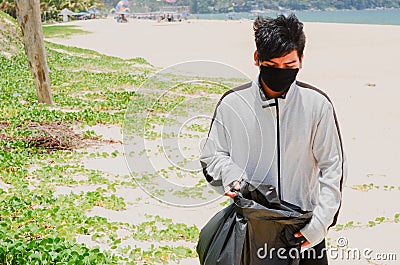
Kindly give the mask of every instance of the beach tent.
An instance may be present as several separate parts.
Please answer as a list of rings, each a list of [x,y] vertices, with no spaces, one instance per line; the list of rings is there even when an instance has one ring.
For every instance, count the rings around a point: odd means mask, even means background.
[[[75,16],[77,18],[84,19],[88,19],[92,18],[92,17],[91,13],[85,10],[83,10],[77,13],[74,13],[73,16]]]
[[[91,15],[94,19],[95,18],[101,15],[101,12],[94,7],[90,7],[88,10],[88,11]]]
[[[68,20],[68,16],[70,16],[76,14],[72,11],[66,8],[65,8],[58,14],[63,16],[63,22],[67,22]]]

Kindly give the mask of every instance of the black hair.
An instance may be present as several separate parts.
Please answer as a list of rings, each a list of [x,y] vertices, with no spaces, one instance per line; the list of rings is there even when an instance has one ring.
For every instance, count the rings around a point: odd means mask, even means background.
[[[302,57],[305,45],[305,35],[303,29],[303,24],[292,12],[289,16],[281,15],[274,19],[269,17],[264,18],[259,16],[254,22],[253,27],[258,55],[259,61],[264,61],[283,56],[294,50],[296,50],[300,59]]]

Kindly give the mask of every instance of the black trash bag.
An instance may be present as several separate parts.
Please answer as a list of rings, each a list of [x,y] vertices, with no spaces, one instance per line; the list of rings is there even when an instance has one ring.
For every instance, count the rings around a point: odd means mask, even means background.
[[[294,237],[294,233],[297,232],[307,224],[311,220],[312,212],[304,212],[297,206],[279,200],[275,187],[271,185],[260,185],[256,187],[246,182],[241,187],[242,196],[238,195],[235,199],[235,207],[237,214],[244,217],[247,221],[247,232],[242,253],[241,261],[241,265],[256,265],[260,264],[287,265],[294,265],[299,264],[300,248],[304,238],[299,239]]]
[[[313,212],[304,212],[298,207],[289,203],[280,201],[277,195],[275,187],[269,185],[261,184],[256,187],[246,182],[242,181],[241,188],[234,200],[234,203],[220,211],[213,217],[210,220],[201,231],[197,249],[201,265],[255,265],[260,264],[283,265],[295,265],[299,263],[299,257],[301,244],[304,238],[300,239],[294,237],[294,233],[299,231],[311,218]]]
[[[197,251],[199,258],[201,264],[223,264],[240,265],[240,261],[243,245],[244,238],[246,234],[247,223],[244,218],[237,215],[234,204],[233,203],[219,212],[213,217],[209,221],[202,229],[200,233],[200,238],[197,247]]]

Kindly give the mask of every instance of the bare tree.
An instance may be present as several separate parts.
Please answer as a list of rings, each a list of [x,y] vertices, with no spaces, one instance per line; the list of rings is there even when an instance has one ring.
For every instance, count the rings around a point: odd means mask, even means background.
[[[41,20],[40,5],[40,0],[15,0],[17,18],[23,34],[25,51],[27,55],[30,69],[34,77],[38,99],[42,103],[53,104],[50,86],[49,69],[47,64],[44,43]]]

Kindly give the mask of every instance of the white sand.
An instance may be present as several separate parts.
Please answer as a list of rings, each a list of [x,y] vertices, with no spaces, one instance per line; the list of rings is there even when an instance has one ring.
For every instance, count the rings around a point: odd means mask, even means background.
[[[344,224],[351,221],[364,223],[381,216],[393,218],[394,213],[399,212],[398,202],[400,198],[400,192],[397,188],[400,184],[399,170],[400,154],[398,138],[400,134],[400,110],[398,102],[400,94],[398,83],[400,55],[400,26],[393,26],[305,23],[307,42],[303,67],[299,79],[310,83],[326,91],[332,97],[340,122],[345,149],[349,164],[349,175],[344,193],[344,200],[339,222]],[[69,39],[58,39],[52,41],[68,45],[96,50],[102,53],[127,58],[142,57],[156,66],[164,67],[190,60],[210,60],[225,63],[234,67],[253,77],[257,72],[253,59],[254,46],[253,41],[252,22],[247,20],[239,21],[208,21],[192,20],[180,23],[158,23],[154,21],[134,20],[126,24],[118,24],[112,18],[103,20],[81,21],[69,23],[79,25],[93,34],[74,36]],[[339,232],[331,231],[329,235],[334,240],[340,236],[348,236],[350,247],[367,247],[382,251],[397,252],[400,259],[398,246],[386,238],[400,235],[400,224],[382,224],[373,229],[361,228]],[[200,214],[196,215],[179,208],[171,208],[160,215],[173,216],[174,220],[203,225],[219,207],[214,205],[211,211],[207,209],[198,209]],[[351,185],[373,183],[379,185],[395,185],[397,190],[392,191],[376,190],[368,193],[352,190]],[[152,198],[146,198],[146,209],[142,209],[143,213],[158,214],[162,208],[157,202],[151,203]],[[108,164],[119,174],[127,171],[123,159],[116,159]],[[118,215],[107,214],[114,220],[128,218],[129,211]],[[103,161],[96,165],[91,161],[88,165],[106,170],[107,164]],[[376,261],[376,264],[398,264],[394,261],[389,262]],[[335,260],[330,264],[348,264],[340,260]],[[130,193],[120,191],[127,200]],[[365,260],[350,264],[367,264]],[[140,204],[130,209],[133,213]],[[102,215],[107,215],[104,210]]]

